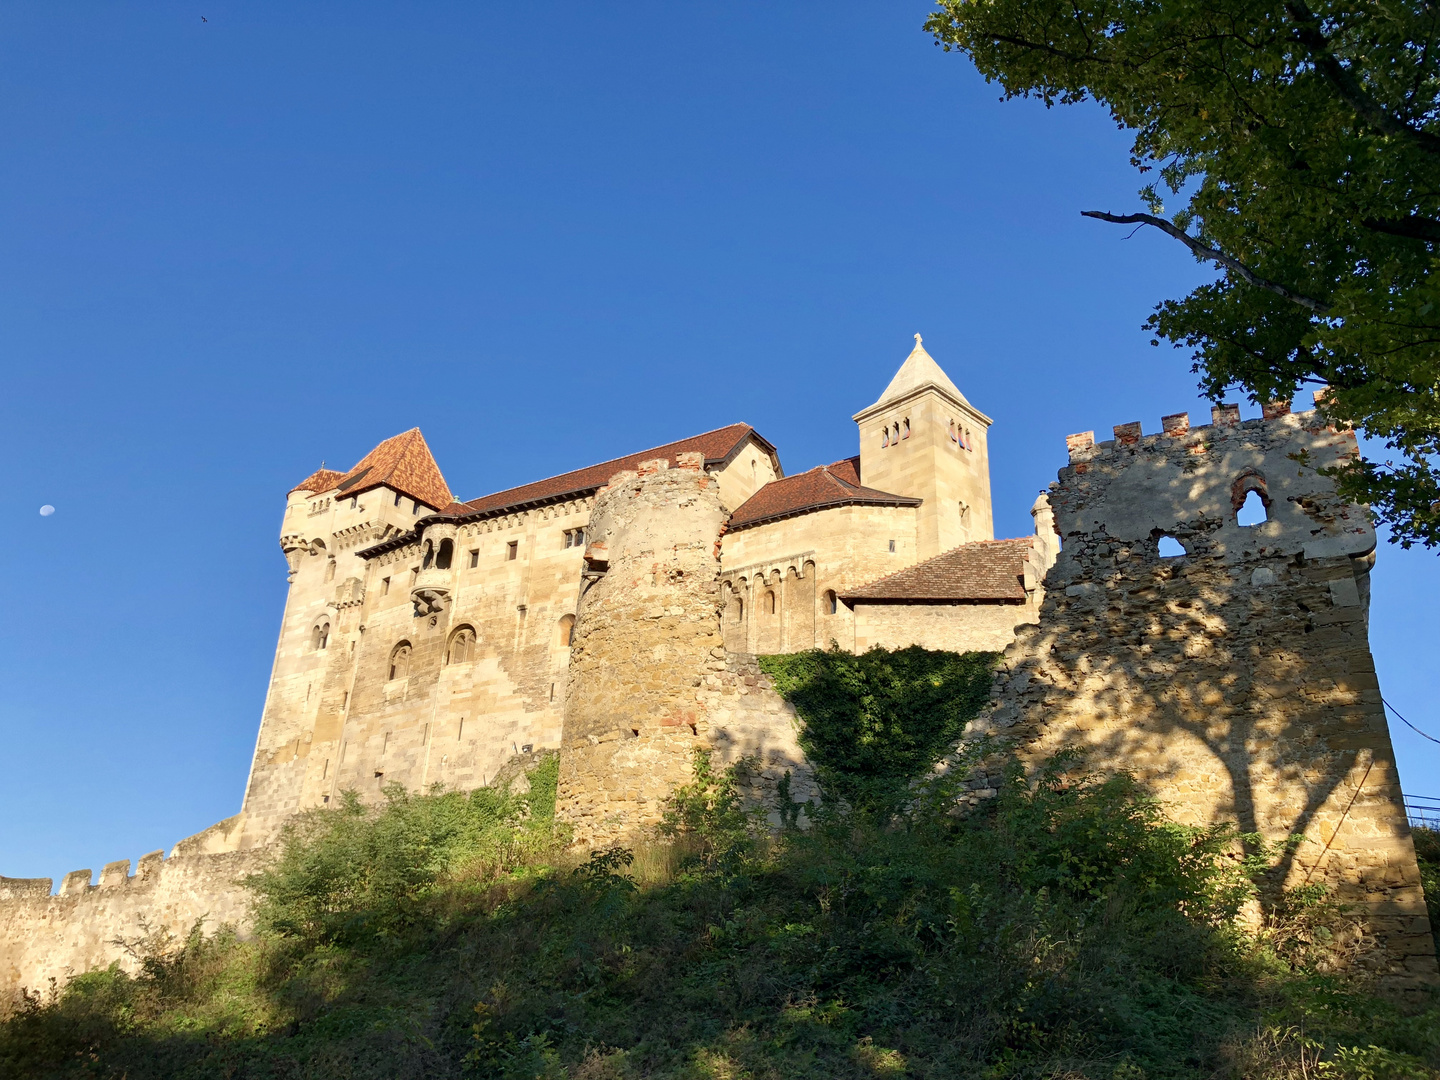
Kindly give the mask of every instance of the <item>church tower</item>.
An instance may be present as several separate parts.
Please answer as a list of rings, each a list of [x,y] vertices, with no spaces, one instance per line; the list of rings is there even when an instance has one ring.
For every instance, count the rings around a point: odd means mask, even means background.
[[[915,346],[876,403],[853,416],[859,428],[861,483],[867,487],[924,500],[918,511],[917,556],[923,560],[971,541],[993,539],[987,432],[991,419],[973,407],[924,348],[917,333]]]

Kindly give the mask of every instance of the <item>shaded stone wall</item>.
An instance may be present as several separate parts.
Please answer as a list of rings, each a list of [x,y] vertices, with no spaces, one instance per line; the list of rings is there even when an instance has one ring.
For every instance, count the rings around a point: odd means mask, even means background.
[[[1366,963],[1392,987],[1428,985],[1437,981],[1436,960],[1367,633],[1368,577],[1376,542],[1368,511],[1337,498],[1332,482],[1315,471],[1356,455],[1355,436],[1329,427],[1318,411],[1290,416],[1287,405],[1267,408],[1267,418],[1240,423],[1236,406],[1216,407],[1213,425],[1191,429],[1185,416],[1166,417],[1164,433],[1141,437],[1139,423],[1117,426],[1114,441],[1094,444],[1092,432],[1069,438],[1071,462],[1049,494],[1065,548],[1049,574],[1039,627],[1026,627],[1006,654],[996,707],[968,732],[1004,736],[1033,762],[1066,747],[1079,748],[1093,767],[1126,767],[1149,785],[1178,820],[1200,824],[1230,819],[1275,841],[1299,833],[1308,838],[1278,867],[1275,884],[1327,883],[1366,913]],[[1269,511],[1264,523],[1239,526],[1236,510],[1253,490]],[[1167,535],[1183,545],[1184,555],[1162,558],[1158,544]],[[975,801],[993,793],[992,780],[981,774],[972,779]]]

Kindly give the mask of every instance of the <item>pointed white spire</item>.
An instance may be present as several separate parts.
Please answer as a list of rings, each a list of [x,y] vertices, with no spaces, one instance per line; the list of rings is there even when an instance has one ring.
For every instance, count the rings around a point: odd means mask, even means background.
[[[921,334],[915,333],[915,346],[872,408],[912,393],[928,385],[932,385],[942,393],[968,406],[968,401],[937,363],[923,347]]]

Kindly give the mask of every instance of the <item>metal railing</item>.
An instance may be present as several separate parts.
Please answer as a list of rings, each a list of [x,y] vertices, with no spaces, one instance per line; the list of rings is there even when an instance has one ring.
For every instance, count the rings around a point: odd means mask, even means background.
[[[1412,828],[1417,827],[1440,830],[1440,798],[1423,796],[1403,795],[1403,801],[1405,810]]]

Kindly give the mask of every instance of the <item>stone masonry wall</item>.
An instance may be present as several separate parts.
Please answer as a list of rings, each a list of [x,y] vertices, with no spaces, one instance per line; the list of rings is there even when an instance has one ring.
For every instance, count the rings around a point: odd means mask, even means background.
[[[672,470],[664,460],[642,462],[637,472],[619,472],[597,494],[585,551],[586,572],[576,613],[562,735],[557,817],[575,827],[577,839],[599,845],[659,821],[667,794],[689,777],[693,755],[708,727],[711,690],[705,686],[706,676],[726,669],[719,617],[717,576],[720,530],[727,517],[715,479],[704,472],[700,454],[684,454]]]
[[[1049,576],[1039,626],[1025,628],[1006,654],[994,710],[971,725],[969,734],[1002,736],[1033,763],[1069,746],[1081,750],[1090,768],[1127,768],[1153,789],[1175,818],[1192,824],[1231,820],[1274,841],[1298,833],[1308,838],[1277,867],[1274,885],[1325,882],[1365,913],[1365,963],[1388,987],[1406,989],[1440,981],[1367,632],[1368,577],[1376,542],[1368,511],[1338,499],[1332,482],[1315,471],[1358,453],[1353,434],[1329,428],[1320,412],[1290,415],[1288,403],[1266,408],[1266,418],[1240,423],[1236,406],[1216,407],[1213,425],[1191,429],[1184,414],[1165,418],[1162,434],[1141,437],[1139,423],[1118,426],[1114,441],[1094,444],[1093,433],[1069,437],[1071,462],[1050,492],[1064,548]],[[1241,527],[1235,511],[1254,490],[1269,510],[1264,523]],[[971,780],[975,800],[993,793],[993,779],[980,774]],[[1158,542],[1167,535],[1183,544],[1184,555],[1161,557]]]
[[[168,860],[160,850],[142,857],[132,875],[129,859],[107,864],[94,885],[90,869],[67,874],[57,895],[51,895],[52,879],[0,878],[0,1012],[14,1001],[22,988],[48,992],[52,978],[60,987],[72,975],[118,963],[128,971],[138,966],[118,941],[134,942],[152,932],[166,931],[182,940],[200,919],[207,933],[225,924],[248,928],[250,895],[240,881],[259,867],[264,850],[208,852],[215,839],[210,835],[225,823],[177,845]]]

